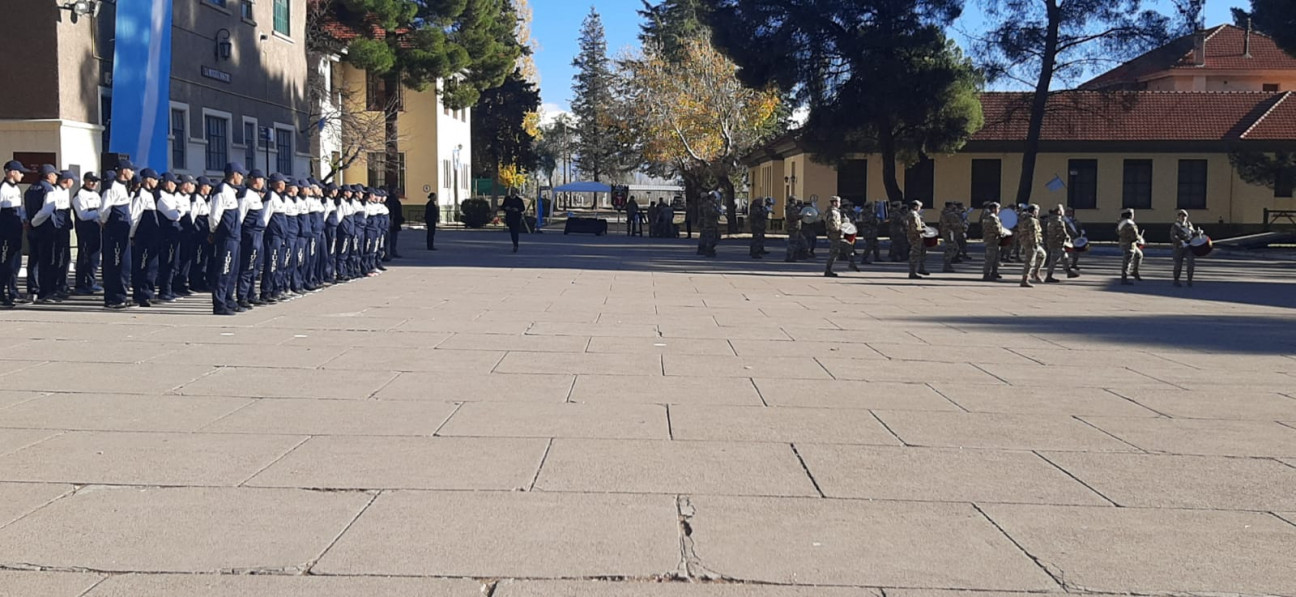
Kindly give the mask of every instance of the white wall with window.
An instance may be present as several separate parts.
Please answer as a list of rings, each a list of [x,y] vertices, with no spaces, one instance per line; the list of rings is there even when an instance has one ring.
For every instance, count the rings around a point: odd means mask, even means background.
[[[437,135],[438,155],[442,163],[439,196],[442,206],[452,206],[457,198],[460,203],[465,199],[470,198],[472,141],[469,109],[451,110],[442,104],[442,109],[437,114]]]

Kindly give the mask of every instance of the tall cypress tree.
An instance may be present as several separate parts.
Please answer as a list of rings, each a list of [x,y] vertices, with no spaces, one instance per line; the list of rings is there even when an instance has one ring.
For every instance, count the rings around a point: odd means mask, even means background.
[[[572,110],[578,121],[577,128],[578,136],[576,163],[583,176],[587,175],[595,181],[602,181],[617,171],[617,140],[612,125],[614,102],[612,91],[614,81],[607,52],[607,44],[601,17],[592,7],[590,13],[584,20],[579,41],[580,49],[572,64],[577,70],[574,80]]]

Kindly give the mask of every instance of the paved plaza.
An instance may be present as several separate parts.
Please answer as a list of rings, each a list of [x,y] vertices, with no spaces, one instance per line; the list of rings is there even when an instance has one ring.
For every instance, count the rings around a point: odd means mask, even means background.
[[[826,280],[821,264],[750,261],[744,242],[725,241],[718,260],[696,258],[689,242],[548,234],[525,237],[518,256],[500,232],[442,232],[437,253],[418,250],[420,232],[409,232],[401,261],[387,273],[231,318],[214,318],[203,296],[156,308],[107,313],[90,300],[0,312],[0,595],[8,597],[482,597],[902,597],[1084,593],[1296,595],[1296,263],[1224,254],[1200,261],[1196,288],[1171,288],[1167,254],[1152,254],[1140,286],[1119,287],[1111,252],[1087,257],[1081,279],[1029,288],[979,282],[980,262],[962,265],[964,273],[911,282],[891,263]]]

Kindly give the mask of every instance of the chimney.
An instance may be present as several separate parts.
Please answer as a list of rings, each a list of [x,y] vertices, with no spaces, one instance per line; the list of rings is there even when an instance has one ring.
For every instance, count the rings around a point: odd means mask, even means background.
[[[1204,30],[1199,30],[1194,33],[1193,65],[1199,67],[1205,66],[1206,62],[1206,36]]]
[[[1248,58],[1252,57],[1250,50],[1251,46],[1251,38],[1253,29],[1252,22],[1252,18],[1247,18],[1247,27],[1244,39],[1244,57]]]

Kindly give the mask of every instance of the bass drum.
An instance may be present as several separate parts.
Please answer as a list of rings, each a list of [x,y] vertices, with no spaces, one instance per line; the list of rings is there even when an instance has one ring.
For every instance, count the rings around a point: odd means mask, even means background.
[[[1001,238],[999,244],[1000,248],[1011,248],[1014,242],[1013,235],[1011,231],[1005,231],[1005,234]]]
[[[934,248],[938,246],[939,242],[939,231],[935,228],[930,226],[926,226],[922,235],[924,244],[928,248]]]
[[[1014,229],[1018,224],[1018,215],[1016,211],[1008,210],[1000,212],[999,216],[1003,227],[1006,229]]]
[[[1076,238],[1072,243],[1072,247],[1067,252],[1083,253],[1089,251],[1089,242],[1087,238],[1082,236],[1083,237]]]
[[[1213,242],[1208,236],[1200,235],[1193,238],[1189,243],[1189,249],[1196,257],[1204,257],[1210,254],[1213,250]]]
[[[841,231],[844,238],[849,242],[854,243],[857,236],[857,228],[852,222],[846,221],[848,222],[843,222]]]

